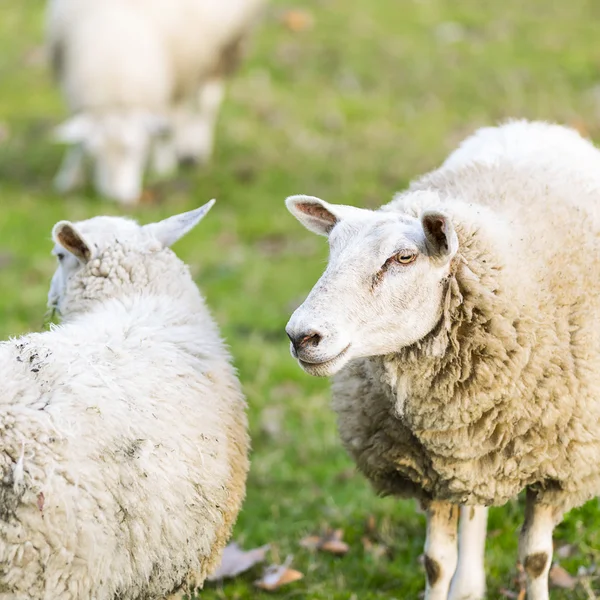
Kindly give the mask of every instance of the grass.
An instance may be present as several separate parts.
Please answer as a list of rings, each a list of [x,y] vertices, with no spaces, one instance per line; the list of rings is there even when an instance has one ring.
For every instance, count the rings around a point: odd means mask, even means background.
[[[190,265],[231,346],[249,402],[254,454],[246,502],[234,535],[247,548],[271,542],[273,561],[294,555],[293,564],[306,578],[274,594],[281,598],[340,599],[418,598],[425,578],[418,561],[424,541],[424,519],[409,502],[377,498],[353,469],[338,440],[326,381],[305,376],[290,358],[283,329],[289,316],[321,273],[326,257],[326,242],[302,229],[283,208],[283,197],[293,193],[314,194],[333,201],[375,207],[387,201],[413,177],[436,166],[463,137],[478,126],[509,117],[525,117],[570,122],[600,141],[600,46],[597,39],[600,4],[592,0],[548,1],[420,0],[305,0],[301,8],[312,16],[312,26],[296,33],[283,25],[281,15],[292,6],[281,0],[270,6],[249,57],[233,83],[220,121],[215,159],[209,168],[151,186],[157,202],[134,209],[132,215],[145,223],[198,205],[215,196],[219,202],[199,229],[178,244],[176,251]],[[64,198],[53,193],[50,183],[61,157],[61,149],[51,144],[48,133],[66,115],[60,96],[50,80],[41,49],[43,1],[0,3],[0,336],[4,337],[41,328],[47,288],[54,267],[49,236],[52,225],[62,218],[78,220],[102,213],[120,214],[120,208],[87,192]],[[491,511],[488,551],[489,598],[501,598],[500,589],[514,587],[517,535],[523,507],[518,501]],[[555,533],[558,541],[576,545],[574,555],[560,563],[571,572],[600,562],[600,504],[594,500],[571,514]],[[351,550],[342,560],[301,549],[298,540],[326,525],[344,528]],[[205,600],[271,597],[252,588],[257,571],[222,585],[209,585],[201,595]],[[361,539],[365,520],[373,514],[392,554],[378,558],[362,548]],[[555,600],[590,599],[581,586],[574,591],[554,591]],[[600,595],[600,582],[591,583]]]

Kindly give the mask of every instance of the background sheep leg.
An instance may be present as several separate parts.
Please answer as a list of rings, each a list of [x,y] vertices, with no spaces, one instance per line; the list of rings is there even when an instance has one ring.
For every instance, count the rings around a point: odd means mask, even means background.
[[[68,192],[83,184],[85,179],[84,162],[84,152],[81,145],[75,144],[67,149],[59,171],[55,178],[54,183],[55,187],[59,192],[64,193]]]
[[[458,565],[451,584],[449,600],[482,600],[485,595],[485,576],[484,559],[488,511],[487,507],[477,506],[462,506],[460,510],[458,541]]]
[[[425,565],[427,580],[425,600],[447,600],[451,580],[457,566],[457,528],[459,512],[459,507],[448,502],[434,501],[427,508],[427,530],[425,548]]]
[[[197,96],[195,108],[181,110],[176,120],[175,145],[178,159],[183,164],[207,163],[212,155],[215,128],[218,114],[224,95],[224,82],[219,76],[206,82],[200,89]]]
[[[169,138],[165,139],[159,139],[154,142],[152,157],[152,171],[157,175],[161,177],[169,176],[176,171],[177,165],[177,157],[174,145],[172,139]]]
[[[548,575],[551,565],[553,549],[552,535],[554,527],[557,521],[553,507],[539,503],[537,496],[534,491],[527,489],[525,518],[520,537],[519,551],[520,559],[525,569],[527,580],[527,600],[549,600],[548,581]]]

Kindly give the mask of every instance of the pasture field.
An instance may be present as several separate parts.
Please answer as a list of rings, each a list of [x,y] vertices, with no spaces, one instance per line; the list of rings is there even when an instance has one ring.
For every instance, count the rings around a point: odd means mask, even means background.
[[[323,270],[327,254],[326,241],[305,231],[284,209],[285,196],[302,192],[333,201],[373,208],[387,201],[412,178],[436,166],[457,143],[477,127],[513,116],[569,122],[600,143],[600,3],[594,0],[401,0],[308,0],[295,4],[278,0],[269,6],[247,60],[231,85],[219,124],[214,162],[207,168],[183,172],[171,181],[149,181],[143,203],[129,214],[144,223],[196,207],[214,197],[218,202],[204,222],[174,248],[189,265],[232,349],[249,402],[253,452],[247,499],[235,530],[235,540],[248,548],[270,543],[269,562],[281,562],[291,555],[293,565],[305,578],[270,594],[253,587],[261,567],[223,584],[209,584],[201,594],[203,600],[267,598],[326,600],[417,599],[424,586],[424,571],[419,561],[424,541],[424,519],[412,502],[378,498],[355,471],[340,444],[329,402],[329,382],[304,375],[289,355],[284,324]],[[43,0],[0,1],[0,331],[2,338],[42,328],[47,290],[54,267],[49,234],[54,223],[60,219],[80,220],[99,214],[123,214],[119,206],[95,197],[91,188],[66,198],[53,193],[51,183],[63,151],[49,140],[51,128],[67,115],[62,100],[50,77],[43,50]],[[516,597],[516,554],[523,505],[519,500],[491,511],[487,555],[489,599]],[[560,564],[572,574],[600,563],[600,503],[595,500],[571,514],[555,533],[557,546],[568,545]],[[298,545],[302,538],[327,527],[342,528],[350,550],[344,557],[312,552]],[[554,590],[554,600],[589,600],[600,595],[600,580],[588,577],[573,590]],[[385,553],[363,545],[365,522],[373,518]]]

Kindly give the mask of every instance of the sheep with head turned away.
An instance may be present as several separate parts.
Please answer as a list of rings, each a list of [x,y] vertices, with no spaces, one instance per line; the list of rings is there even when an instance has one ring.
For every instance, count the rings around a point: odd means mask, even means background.
[[[93,163],[93,180],[98,193],[125,203],[135,203],[140,195],[144,171],[148,161],[156,174],[165,176],[173,172],[178,163],[208,162],[212,152],[215,125],[224,93],[224,82],[236,69],[264,0],[101,0],[49,0],[47,15],[47,39],[53,68],[72,115],[67,121],[57,127],[54,133],[56,141],[70,145],[54,183],[60,192],[70,191],[84,182],[88,160]]]
[[[124,218],[98,217],[77,223],[59,222],[53,230],[58,267],[52,281],[48,303],[60,313],[63,323],[46,332],[30,334],[0,344],[0,373],[3,383],[0,395],[0,600],[116,600],[163,599],[201,585],[219,558],[242,503],[248,466],[247,408],[229,355],[188,269],[168,247],[194,227],[213,203],[144,227]]]
[[[439,169],[423,177],[377,211],[331,204],[311,196],[288,197],[287,208],[310,230],[329,237],[330,255],[326,271],[286,326],[292,353],[306,373],[333,377],[333,403],[343,444],[378,492],[420,499],[428,514],[425,553],[426,600],[479,600],[486,593],[483,561],[487,506],[502,505],[526,488],[526,506],[519,553],[527,578],[527,597],[531,600],[547,600],[553,529],[567,511],[600,494],[600,152],[571,129],[541,122],[518,121],[479,130],[456,150]]]

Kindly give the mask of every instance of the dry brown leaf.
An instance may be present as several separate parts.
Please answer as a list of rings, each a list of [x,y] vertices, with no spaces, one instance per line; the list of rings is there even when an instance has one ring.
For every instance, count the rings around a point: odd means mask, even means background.
[[[343,535],[343,529],[337,529],[335,530],[329,530],[322,536],[313,535],[305,537],[300,541],[300,545],[306,548],[321,551],[340,556],[345,555],[349,550],[349,545],[342,541]]]
[[[587,125],[583,119],[576,118],[567,123],[568,125],[579,132],[583,137],[590,137],[590,131]]]
[[[519,595],[515,592],[511,590],[505,588],[500,588],[499,593],[504,597],[512,599],[517,600],[518,596]]]
[[[555,563],[551,568],[549,574],[549,580],[552,585],[564,589],[573,589],[577,584],[577,579],[569,574],[565,569]]]
[[[526,591],[525,589],[521,589],[517,597],[517,600],[526,600]]]
[[[257,548],[246,551],[242,550],[238,544],[234,542],[227,545],[223,552],[220,565],[213,574],[207,577],[207,581],[214,581],[234,577],[248,570],[257,564],[264,561],[266,553],[269,548],[268,544]]]
[[[270,565],[265,571],[263,575],[259,580],[255,581],[255,585],[261,589],[269,591],[274,591],[283,586],[303,578],[304,576],[300,571],[288,568],[292,560],[290,555],[282,565]]]
[[[318,548],[321,542],[322,538],[320,536],[313,535],[307,536],[300,541],[300,545],[308,549],[314,550]]]
[[[312,28],[314,21],[313,16],[307,11],[299,9],[292,9],[285,12],[282,17],[283,24],[290,30],[296,32],[304,31]]]

